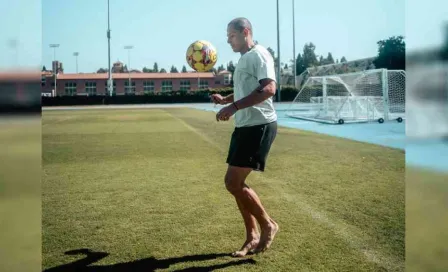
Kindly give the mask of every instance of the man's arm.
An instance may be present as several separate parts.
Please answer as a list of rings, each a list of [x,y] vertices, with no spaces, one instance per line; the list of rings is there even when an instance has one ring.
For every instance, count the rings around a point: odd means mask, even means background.
[[[260,80],[260,85],[252,92],[247,96],[239,100],[234,102],[234,103],[238,110],[253,106],[262,102],[266,100],[275,95],[276,91],[276,82],[271,79],[268,78]],[[232,101],[233,99],[233,94],[232,96]]]
[[[225,97],[224,96],[224,100],[226,103],[230,103],[234,102],[234,94],[231,94],[229,95]]]

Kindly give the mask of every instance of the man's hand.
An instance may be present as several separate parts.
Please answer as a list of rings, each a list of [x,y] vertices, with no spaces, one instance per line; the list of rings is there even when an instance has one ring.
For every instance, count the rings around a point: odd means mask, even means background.
[[[212,96],[211,94],[211,99],[213,103],[223,105],[227,104],[225,97],[223,97],[219,94],[213,94]]]
[[[235,114],[237,110],[235,106],[232,104],[221,109],[216,115],[216,120],[219,121],[219,120],[224,121],[228,121],[230,117],[234,115]]]

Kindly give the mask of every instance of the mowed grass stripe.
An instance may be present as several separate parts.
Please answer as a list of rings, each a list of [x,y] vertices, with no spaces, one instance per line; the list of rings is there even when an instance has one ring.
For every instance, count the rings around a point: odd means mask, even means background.
[[[75,118],[79,123],[59,125],[53,128],[53,135],[48,135],[49,127],[44,133],[44,148],[49,151],[44,156],[45,181],[44,196],[45,209],[44,214],[46,244],[49,250],[47,267],[65,263],[73,258],[62,257],[62,252],[69,249],[86,247],[105,250],[119,255],[100,263],[117,263],[127,256],[129,260],[140,259],[134,253],[142,254],[140,258],[157,255],[167,257],[179,251],[184,256],[184,248],[196,254],[203,248],[209,249],[207,241],[218,235],[219,231],[215,233],[206,226],[211,223],[206,220],[199,220],[197,225],[195,218],[209,216],[212,220],[229,216],[211,211],[217,206],[221,207],[220,196],[210,189],[210,183],[219,178],[210,177],[209,170],[205,171],[204,165],[213,167],[214,155],[215,150],[206,143],[197,140],[197,135],[178,125],[178,122],[163,111],[151,111],[142,113],[142,123],[118,122],[109,122],[109,127],[97,126],[98,116],[92,118],[83,114]],[[109,120],[126,118],[126,112],[109,113],[102,115]],[[151,114],[159,120],[164,119],[163,125],[152,123]],[[134,133],[146,126],[152,133]],[[216,183],[218,193],[222,188],[221,183]]]
[[[399,151],[337,138],[322,136],[308,142],[302,140],[302,146],[295,149],[294,137],[307,136],[308,133],[280,127],[279,137],[274,145],[270,161],[275,164],[264,174],[256,173],[251,174],[256,177],[256,183],[261,182],[279,195],[285,200],[294,203],[301,212],[309,214],[312,218],[328,226],[351,246],[363,253],[367,260],[373,262],[389,271],[399,271],[404,269],[404,154]],[[343,194],[351,187],[359,188],[357,197],[367,196],[366,202],[359,198],[356,201],[365,202],[362,206],[366,222],[353,224],[353,220],[347,220],[348,196],[342,195],[339,201],[347,201],[339,207],[337,202],[322,203],[313,206],[308,203],[309,193],[314,194],[326,191],[327,196],[320,201],[325,201],[329,193],[326,187],[333,187],[332,193],[339,189]],[[327,172],[310,167],[313,172],[322,175],[311,181],[315,185],[301,192],[303,188],[288,192],[292,184],[297,185],[301,183],[301,177],[305,176],[305,181],[311,173],[301,173],[307,167],[302,167],[295,171],[281,172],[287,168],[294,169],[294,165],[302,165],[306,162],[288,156],[283,152],[278,153],[277,150],[287,150],[298,155],[297,151],[306,151],[311,147],[312,149],[308,157],[309,164],[323,167],[330,159]],[[331,168],[343,168],[340,170],[347,170],[349,178],[338,175],[331,175]],[[341,209],[336,214],[317,207],[330,205],[334,203],[333,211]],[[371,221],[366,215],[370,213],[385,217]],[[372,237],[365,233],[365,224],[370,222]],[[386,173],[384,181],[381,174],[374,168],[382,168]],[[280,170],[274,168],[279,161],[284,165]],[[385,233],[375,233],[380,227],[385,227]],[[194,116],[183,115],[193,123]],[[337,151],[347,158],[336,157]],[[388,213],[393,214],[397,218],[387,218]],[[195,124],[200,122],[205,119],[197,118]],[[394,210],[388,207],[388,200],[391,205]],[[205,130],[201,132],[205,134],[211,130]],[[369,198],[373,198],[373,202],[367,202]],[[380,203],[385,206],[374,207]],[[387,222],[377,222],[381,219]],[[369,174],[368,169],[374,170]],[[378,237],[382,240],[378,244]],[[366,178],[363,183],[361,178]]]
[[[218,149],[219,151],[224,152],[225,150],[219,145],[214,141],[208,137],[205,133],[199,131],[195,128],[190,125],[180,118],[179,118],[174,115],[167,112],[169,114],[187,128],[191,131],[193,132],[205,141],[210,144],[214,147]]]
[[[196,254],[228,252],[239,247],[244,238],[243,224],[233,199],[225,190],[223,182],[226,152],[232,129],[232,123],[215,122],[213,113],[182,109],[163,110],[129,110],[68,112],[75,118],[43,128],[44,154],[43,202],[44,216],[44,267],[51,267],[80,258],[63,256],[63,251],[84,247],[110,252],[110,256],[94,264],[96,265],[113,264],[153,257],[160,259]],[[270,168],[267,173],[250,175],[249,182],[259,193],[271,213],[282,225],[282,230],[269,254],[255,257],[257,265],[228,266],[227,271],[277,271],[281,270],[310,271],[338,270],[343,271],[379,271],[383,265],[371,262],[342,237],[338,237],[332,227],[317,221],[297,206],[304,203],[318,211],[322,211],[333,220],[353,208],[353,200],[340,200],[334,205],[343,204],[343,212],[328,212],[329,200],[317,198],[308,192],[322,193],[323,184],[314,189],[303,181],[297,182],[299,175],[290,169],[289,157],[294,155],[299,163],[307,149],[297,149],[296,144],[287,143],[283,145],[278,139],[273,150]],[[291,136],[312,144],[327,142],[336,149],[341,144],[340,140],[281,128],[279,139]],[[231,265],[232,258],[224,257],[212,260],[172,264],[168,270],[217,265]],[[363,156],[370,155],[377,148],[347,141],[348,151],[356,154],[355,146],[359,146]],[[60,116],[45,113],[44,122],[62,118],[65,113]],[[368,233],[382,227],[374,220]],[[322,160],[319,156],[321,148],[317,148],[315,158]],[[332,158],[333,154],[327,154],[323,164]],[[399,158],[399,154],[388,154],[393,157]],[[305,173],[312,170],[301,167]],[[338,190],[339,194],[343,195],[345,190]],[[301,197],[307,201],[298,202]],[[283,191],[278,191],[279,185]]]

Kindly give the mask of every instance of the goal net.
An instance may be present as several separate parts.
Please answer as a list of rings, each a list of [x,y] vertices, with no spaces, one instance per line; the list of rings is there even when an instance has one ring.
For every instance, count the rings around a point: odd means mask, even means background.
[[[400,122],[405,118],[405,72],[401,70],[396,70],[376,69],[353,73],[334,75],[311,77],[308,78],[291,104],[286,114],[290,117],[326,123],[340,123],[379,121],[380,123],[390,120],[396,120]]]

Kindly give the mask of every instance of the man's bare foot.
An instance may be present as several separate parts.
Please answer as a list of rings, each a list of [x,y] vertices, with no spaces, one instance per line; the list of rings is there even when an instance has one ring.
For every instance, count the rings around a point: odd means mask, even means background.
[[[270,219],[270,223],[266,226],[261,229],[261,237],[257,247],[253,250],[253,253],[257,254],[265,251],[269,248],[273,241],[276,234],[279,230],[279,226],[278,225],[274,220]]]
[[[255,239],[248,240],[247,239],[240,250],[232,253],[232,256],[235,257],[243,257],[247,255],[247,253],[251,252],[252,251],[258,246],[259,242],[259,238],[253,238]]]

